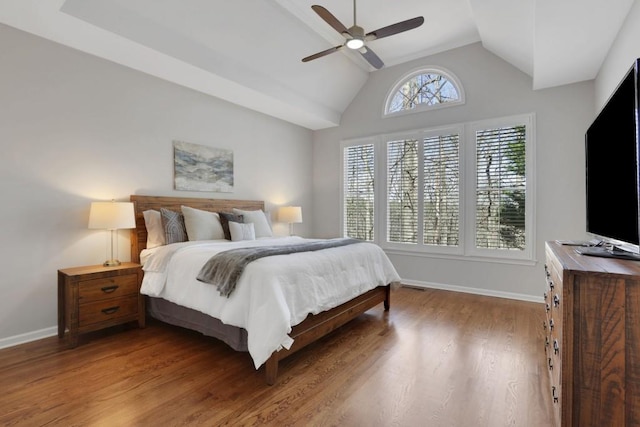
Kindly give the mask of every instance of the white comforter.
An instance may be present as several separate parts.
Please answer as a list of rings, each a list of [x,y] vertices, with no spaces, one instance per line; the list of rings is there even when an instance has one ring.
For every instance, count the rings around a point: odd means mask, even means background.
[[[178,243],[159,247],[144,253],[144,277],[141,293],[154,297],[159,297],[220,319],[223,323],[247,329],[248,349],[257,370],[274,352],[283,347],[288,349],[294,341],[288,336],[292,327],[303,321],[309,313],[315,314],[337,306],[377,286],[399,282],[400,278],[387,256],[376,244],[360,243],[318,251],[266,257],[252,262],[245,269],[233,293],[227,298],[220,296],[215,286],[197,281],[196,277],[200,269],[209,258],[218,252],[239,247],[288,244],[316,240],[293,237],[264,238],[253,241],[232,242],[226,241],[202,241]]]

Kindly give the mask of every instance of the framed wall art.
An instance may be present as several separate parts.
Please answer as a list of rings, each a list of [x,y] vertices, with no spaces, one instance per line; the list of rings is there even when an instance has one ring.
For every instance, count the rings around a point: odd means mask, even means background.
[[[219,148],[179,141],[173,141],[174,155],[174,186],[176,190],[193,191],[228,192],[233,192],[234,176],[233,151]]]

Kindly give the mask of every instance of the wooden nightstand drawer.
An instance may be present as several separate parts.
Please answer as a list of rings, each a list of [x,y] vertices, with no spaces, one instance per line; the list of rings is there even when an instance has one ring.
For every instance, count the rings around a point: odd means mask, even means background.
[[[80,305],[79,310],[79,320],[80,328],[91,324],[109,321],[137,314],[138,310],[138,301],[137,297],[122,297],[118,298],[98,301]]]
[[[138,276],[135,274],[121,276],[109,277],[83,281],[79,281],[79,300],[80,304],[105,299],[116,298],[128,295],[134,295],[138,293]]]

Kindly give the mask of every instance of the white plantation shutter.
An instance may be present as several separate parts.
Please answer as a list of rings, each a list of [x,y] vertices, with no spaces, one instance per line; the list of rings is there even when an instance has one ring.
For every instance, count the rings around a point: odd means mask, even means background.
[[[426,137],[422,139],[404,139],[387,142],[387,242],[417,244],[420,239],[421,244],[440,246],[457,246],[459,242],[459,201],[460,197],[459,166],[459,134],[445,134]],[[423,218],[423,227],[419,227],[419,219]],[[419,197],[420,188],[423,189],[421,201]]]
[[[511,126],[484,130],[476,131],[476,161],[477,165],[476,182],[476,247],[491,249],[525,249],[525,197],[526,189],[525,166],[525,126]]]
[[[387,181],[387,238],[388,242],[411,243],[417,243],[418,205],[419,172],[418,167],[418,140],[405,140],[391,141],[387,143],[387,162],[388,166]]]
[[[428,129],[421,129],[389,135],[378,135],[342,143],[343,157],[343,235],[376,242],[386,250],[457,257],[493,258],[518,262],[532,261],[535,251],[534,226],[535,159],[534,155],[535,115],[527,114]]]
[[[425,138],[423,144],[424,192],[424,225],[423,238],[424,244],[442,246],[457,246],[459,242],[459,226],[460,216],[459,202],[460,198],[459,163],[459,135],[455,134],[441,135]]]
[[[374,144],[369,144],[349,146],[344,148],[344,177],[343,200],[344,236],[370,241],[374,241],[374,159]]]

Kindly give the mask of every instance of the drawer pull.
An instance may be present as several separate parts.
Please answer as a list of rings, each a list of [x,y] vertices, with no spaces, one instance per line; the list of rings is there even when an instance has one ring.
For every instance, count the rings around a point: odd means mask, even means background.
[[[556,386],[552,386],[552,393],[553,401],[554,403],[558,403],[559,398],[558,397],[556,394]]]
[[[554,354],[556,354],[556,356],[559,352],[559,344],[557,339],[554,339],[553,348],[554,346]]]
[[[551,358],[548,358],[548,366],[549,370],[553,370],[553,363]]]
[[[116,313],[119,309],[121,307],[117,306],[112,307],[106,308],[101,310],[104,314],[108,315]]]
[[[559,298],[558,294],[555,294],[553,298],[553,301],[554,307],[558,307],[560,304],[560,296]]]
[[[117,285],[113,285],[111,286],[106,286],[101,288],[101,290],[105,293],[111,293],[118,289],[119,286]]]
[[[551,290],[553,290],[555,285],[554,285],[553,281],[549,281],[549,286]]]
[[[553,319],[550,319],[549,322],[549,329],[552,330],[554,329],[554,323]]]
[[[548,312],[550,311],[550,306],[547,302],[545,305],[545,311]]]

